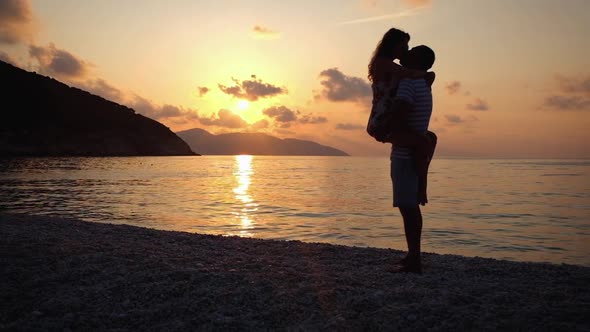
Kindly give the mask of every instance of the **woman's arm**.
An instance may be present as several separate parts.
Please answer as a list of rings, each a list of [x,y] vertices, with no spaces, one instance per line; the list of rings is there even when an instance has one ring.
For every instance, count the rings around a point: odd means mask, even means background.
[[[434,81],[436,76],[434,72],[426,72],[419,70],[407,68],[399,65],[391,61],[391,68],[392,72],[395,77],[399,77],[399,79],[408,78],[412,79],[423,78],[431,85],[432,85]]]

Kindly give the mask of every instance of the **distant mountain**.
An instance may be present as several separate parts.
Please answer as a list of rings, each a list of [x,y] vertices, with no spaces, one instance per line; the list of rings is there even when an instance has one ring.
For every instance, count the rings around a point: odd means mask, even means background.
[[[240,154],[263,155],[304,155],[327,156],[349,156],[346,152],[310,141],[294,139],[281,139],[268,135],[260,133],[232,133],[215,135],[199,128],[177,132],[178,135],[188,143],[193,150],[198,151],[204,155],[233,155]]]
[[[68,86],[54,79],[20,69],[0,60],[0,99],[2,110],[0,116],[0,156],[102,156],[169,155],[194,155],[189,146],[168,128],[161,123],[136,113],[134,110],[79,89]]]

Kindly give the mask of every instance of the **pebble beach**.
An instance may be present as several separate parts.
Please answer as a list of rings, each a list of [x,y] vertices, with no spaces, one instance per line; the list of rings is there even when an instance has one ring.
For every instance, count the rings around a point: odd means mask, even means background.
[[[590,268],[576,265],[520,262],[430,253],[423,254],[424,274],[387,272],[391,264],[404,255],[403,251],[292,241],[281,241],[164,231],[127,225],[87,222],[75,219],[0,213],[0,330],[12,331],[81,330],[167,330],[171,331],[198,330],[412,330],[436,331],[485,330],[590,331]]]

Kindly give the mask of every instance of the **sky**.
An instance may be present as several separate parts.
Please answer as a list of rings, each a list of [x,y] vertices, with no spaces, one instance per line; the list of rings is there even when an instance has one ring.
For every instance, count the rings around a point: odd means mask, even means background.
[[[338,148],[357,156],[388,156],[390,145],[376,142],[365,131],[371,104],[371,90],[367,75],[367,65],[377,44],[387,30],[394,26],[411,34],[410,46],[427,45],[436,52],[433,114],[429,128],[439,136],[437,151],[438,157],[499,158],[590,158],[590,1],[502,0],[290,0],[280,1],[246,0],[144,0],[138,1],[0,0],[0,58],[25,69],[38,72],[128,106],[176,131],[199,127],[215,134],[231,132],[260,132],[283,138],[307,139]]]

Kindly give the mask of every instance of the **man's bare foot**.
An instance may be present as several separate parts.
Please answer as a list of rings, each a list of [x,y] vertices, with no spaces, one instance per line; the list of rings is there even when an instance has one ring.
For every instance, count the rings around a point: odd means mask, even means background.
[[[400,265],[405,266],[408,262],[410,260],[409,255],[406,255],[406,256],[402,258],[394,264],[396,265]]]
[[[416,263],[418,264],[414,264],[400,265],[394,266],[387,269],[388,272],[397,273],[407,272],[412,273],[422,274],[422,268],[420,263]]]
[[[391,267],[387,269],[390,272],[395,272],[393,273],[402,272],[407,272],[422,273],[421,262],[420,255],[417,256],[412,254],[408,254],[398,261]]]

